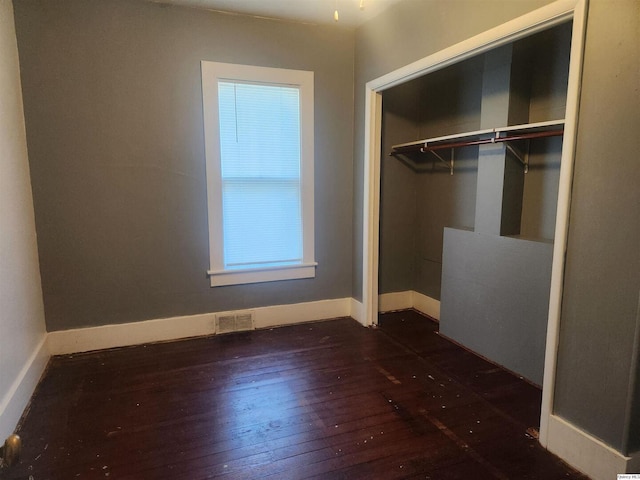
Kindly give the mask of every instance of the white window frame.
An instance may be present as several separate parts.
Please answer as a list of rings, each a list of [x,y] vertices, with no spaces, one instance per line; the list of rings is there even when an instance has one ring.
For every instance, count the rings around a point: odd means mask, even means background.
[[[209,236],[210,268],[207,272],[210,278],[211,287],[306,278],[314,278],[317,264],[314,258],[314,72],[205,61],[201,61],[207,189]],[[300,174],[303,246],[303,257],[301,263],[283,266],[240,269],[224,269],[221,160],[219,122],[218,81],[234,81],[295,86],[300,90],[300,153],[301,157]]]

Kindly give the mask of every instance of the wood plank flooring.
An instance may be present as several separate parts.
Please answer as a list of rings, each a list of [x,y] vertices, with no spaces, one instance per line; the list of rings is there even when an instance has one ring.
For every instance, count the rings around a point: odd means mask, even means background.
[[[379,329],[365,329],[351,319],[344,319],[53,358],[19,431],[25,445],[20,465],[0,473],[1,480],[90,479],[308,479],[545,479],[586,479],[540,447],[526,430],[537,426],[541,391],[438,336],[436,324],[410,310],[381,316]]]

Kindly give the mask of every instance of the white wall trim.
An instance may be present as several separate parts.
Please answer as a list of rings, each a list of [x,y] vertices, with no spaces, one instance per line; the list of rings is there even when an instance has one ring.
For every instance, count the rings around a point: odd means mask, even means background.
[[[386,312],[405,309],[413,308],[413,291],[408,291],[387,293],[378,295],[378,312]]]
[[[439,321],[440,317],[440,301],[427,296],[421,293],[412,290],[382,294],[378,295],[378,311],[385,312],[412,308],[434,319]]]
[[[440,320],[440,301],[426,295],[414,291],[412,292],[413,302],[413,308],[434,319],[438,321]]]
[[[364,307],[363,303],[360,302],[354,298],[350,298],[351,308],[350,312],[352,318],[353,318],[364,326],[365,326]]]
[[[115,324],[66,330],[50,332],[48,336],[48,342],[51,355],[63,355],[117,347],[129,346],[138,344],[215,334],[215,314],[205,314],[157,319],[120,324]]]
[[[573,24],[567,92],[567,102],[565,116],[565,129],[562,148],[553,255],[545,352],[540,425],[540,443],[546,447],[549,441],[548,423],[553,411],[554,392],[556,380],[557,361],[564,278],[565,261],[567,246],[572,183],[578,121],[587,12],[587,0],[581,0],[576,3],[573,14]]]
[[[126,323],[51,332],[47,335],[50,355],[61,355],[110,348],[215,334],[215,315],[231,312],[214,312],[210,313]],[[256,329],[335,318],[351,316],[351,298],[346,298],[285,305],[262,307],[246,309],[254,312]]]
[[[28,404],[43,373],[47,365],[50,355],[47,346],[47,336],[44,335],[29,357],[8,391],[2,399],[0,403],[0,438],[2,442],[3,440],[15,431],[15,428]]]
[[[349,317],[351,314],[351,298],[344,298],[342,299],[336,299],[285,305],[264,307],[252,309],[256,314],[256,328],[264,328],[302,323],[312,321],[326,320],[343,317]]]
[[[216,62],[201,60],[202,100],[204,116],[205,158],[207,186],[210,264],[209,274],[211,287],[293,279],[312,278],[316,275],[314,224],[314,71],[309,71]],[[297,264],[245,269],[227,267],[224,256],[223,189],[222,165],[223,161],[220,146],[219,81],[235,81],[296,87],[299,93],[300,149],[299,167],[300,207],[302,226],[301,250],[302,257]]]
[[[563,419],[555,415],[550,415],[548,427],[548,450],[558,456],[571,465],[595,480],[608,480],[615,479],[618,473],[638,473],[630,470],[638,466],[639,454],[632,457],[627,457]]]
[[[364,310],[363,315],[363,322],[365,326],[377,324],[378,318],[378,273],[380,198],[380,166],[382,123],[382,95],[367,85],[365,99],[364,163],[363,206],[363,270],[362,274],[363,288],[362,294]]]

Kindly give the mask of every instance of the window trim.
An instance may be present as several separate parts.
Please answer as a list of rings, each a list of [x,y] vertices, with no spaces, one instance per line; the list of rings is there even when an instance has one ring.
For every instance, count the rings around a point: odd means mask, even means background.
[[[210,287],[306,278],[314,278],[317,264],[314,258],[314,74],[310,71],[294,70],[206,61],[201,61],[202,86],[208,211],[210,268],[207,273],[210,278]],[[302,219],[303,251],[302,262],[298,264],[242,269],[224,269],[221,160],[219,123],[218,81],[234,81],[295,86],[300,90],[300,180]]]

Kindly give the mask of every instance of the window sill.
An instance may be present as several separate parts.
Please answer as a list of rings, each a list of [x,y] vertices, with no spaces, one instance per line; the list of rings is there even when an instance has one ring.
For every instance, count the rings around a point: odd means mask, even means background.
[[[275,281],[310,278],[314,278],[317,263],[313,263],[285,266],[250,269],[240,270],[228,270],[208,271],[211,287],[257,283]]]

